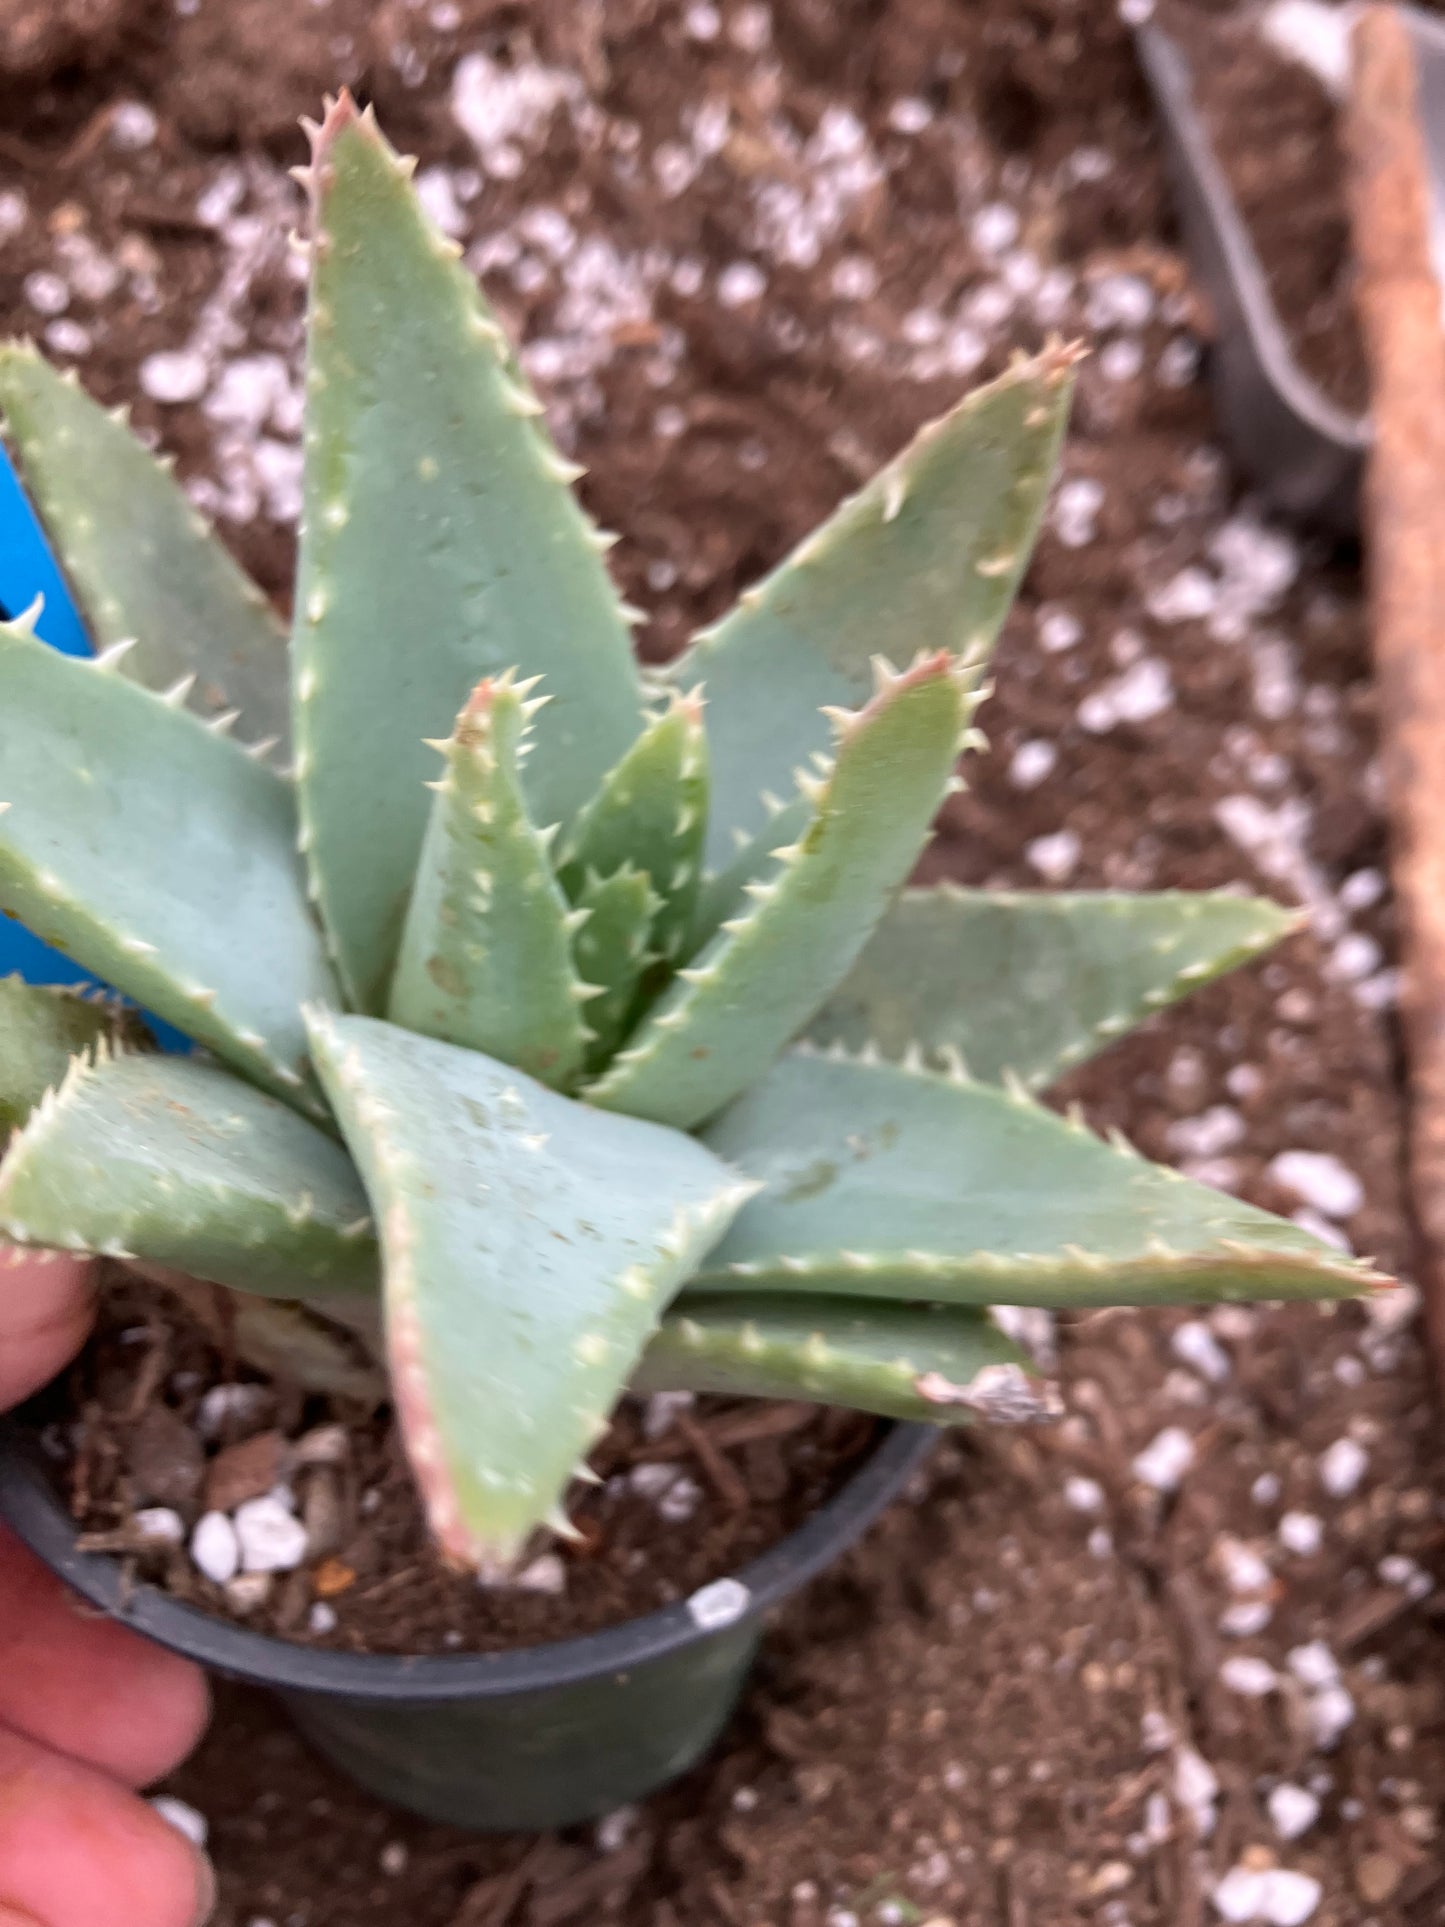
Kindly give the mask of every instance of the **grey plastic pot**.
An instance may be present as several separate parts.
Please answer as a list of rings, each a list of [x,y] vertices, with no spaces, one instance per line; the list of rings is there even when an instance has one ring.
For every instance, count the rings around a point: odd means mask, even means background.
[[[1369,425],[1338,406],[1299,365],[1273,302],[1266,273],[1194,101],[1191,70],[1182,47],[1152,21],[1136,30],[1136,45],[1161,121],[1189,260],[1213,308],[1215,331],[1209,362],[1211,388],[1224,436],[1243,469],[1274,508],[1342,535],[1354,532]]]
[[[535,1830],[585,1821],[652,1792],[697,1763],[723,1729],[750,1670],[767,1612],[852,1544],[922,1463],[937,1433],[925,1426],[893,1425],[854,1476],[799,1529],[736,1575],[738,1613],[725,1624],[704,1626],[685,1603],[596,1634],[510,1653],[410,1658],[352,1655],[291,1645],[189,1607],[152,1587],[128,1582],[118,1559],[76,1551],[74,1523],[57,1497],[31,1437],[15,1420],[0,1424],[0,1516],[41,1559],[93,1605],[159,1643],[220,1673],[275,1690],[315,1747],[370,1792],[431,1818],[482,1831]]]
[[[1270,292],[1269,279],[1194,99],[1193,74],[1184,48],[1163,28],[1151,20],[1134,30],[1141,65],[1161,121],[1188,257],[1214,309],[1215,339],[1209,361],[1210,380],[1223,433],[1241,465],[1273,507],[1341,536],[1357,533],[1363,464],[1370,440],[1369,420],[1343,410],[1315,383],[1298,362]],[[1420,91],[1420,119],[1426,142],[1432,186],[1432,242],[1438,276],[1445,289],[1445,25],[1412,5],[1399,9],[1414,41]]]

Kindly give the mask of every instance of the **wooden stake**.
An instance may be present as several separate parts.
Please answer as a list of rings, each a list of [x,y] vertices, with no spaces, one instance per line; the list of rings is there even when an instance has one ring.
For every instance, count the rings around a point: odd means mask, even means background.
[[[1402,923],[1402,1011],[1410,1078],[1410,1183],[1421,1243],[1420,1266],[1427,1325],[1440,1379],[1445,1385],[1445,332],[1429,248],[1429,176],[1418,116],[1417,80],[1410,35],[1395,8],[1375,4],[1360,17],[1353,35],[1354,78],[1344,116],[1353,236],[1359,271],[1357,299],[1371,377],[1373,441],[1368,464],[1364,505],[1373,643],[1392,834],[1391,864]]]

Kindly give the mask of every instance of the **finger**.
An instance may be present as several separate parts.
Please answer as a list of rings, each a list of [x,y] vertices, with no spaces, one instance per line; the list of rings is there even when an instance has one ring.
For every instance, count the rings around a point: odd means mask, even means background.
[[[109,1620],[98,1617],[0,1525],[0,1721],[53,1748],[90,1763],[134,1786],[144,1785],[170,1771],[196,1745],[208,1713],[208,1692],[200,1670]]]
[[[0,1411],[23,1399],[53,1377],[82,1344],[93,1317],[92,1261],[66,1253],[32,1251],[0,1246]]]
[[[25,1736],[0,1730],[0,1905],[47,1927],[95,1927],[102,1922],[124,1923],[126,1927],[194,1927],[206,1917],[215,1890],[208,1862],[174,1829],[141,1800],[95,1770],[47,1751]]]

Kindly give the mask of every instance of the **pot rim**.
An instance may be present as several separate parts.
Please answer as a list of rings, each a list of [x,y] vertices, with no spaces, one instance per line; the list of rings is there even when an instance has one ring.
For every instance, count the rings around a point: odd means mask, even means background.
[[[747,1589],[748,1602],[737,1617],[711,1629],[695,1621],[685,1600],[599,1631],[519,1649],[481,1654],[389,1655],[353,1654],[304,1646],[252,1630],[174,1599],[151,1584],[134,1582],[120,1557],[77,1551],[75,1523],[54,1491],[32,1435],[14,1418],[0,1419],[0,1516],[37,1557],[91,1604],[134,1631],[230,1677],[277,1690],[376,1702],[430,1702],[501,1697],[573,1684],[632,1668],[756,1620],[845,1550],[899,1492],[938,1438],[938,1427],[902,1422],[892,1423],[857,1471],[799,1527],[731,1576]]]

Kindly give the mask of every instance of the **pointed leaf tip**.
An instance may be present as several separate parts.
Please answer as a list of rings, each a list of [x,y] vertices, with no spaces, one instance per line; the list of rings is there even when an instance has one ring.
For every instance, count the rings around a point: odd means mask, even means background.
[[[948,415],[926,427],[890,465],[849,499],[725,617],[664,673],[678,684],[706,678],[717,793],[706,861],[715,872],[731,865],[734,828],[751,838],[767,826],[762,792],[787,788],[789,772],[828,740],[823,705],[857,706],[869,695],[869,656],[895,637],[981,661],[991,646],[1029,556],[1044,508],[1067,412],[1074,350],[1057,345],[965,397]]]
[[[857,1051],[871,1044],[896,1061],[915,1046],[933,1069],[941,1069],[958,1052],[974,1078],[1041,1088],[1220,974],[1261,955],[1297,925],[1297,914],[1271,902],[1224,892],[988,892],[947,885],[905,892],[889,910],[850,973],[810,1026],[811,1039]]]
[[[319,122],[306,117],[302,118],[301,124],[309,143],[312,163],[322,159],[341,133],[363,120],[349,87],[343,85],[334,96],[324,96],[322,118]]]

